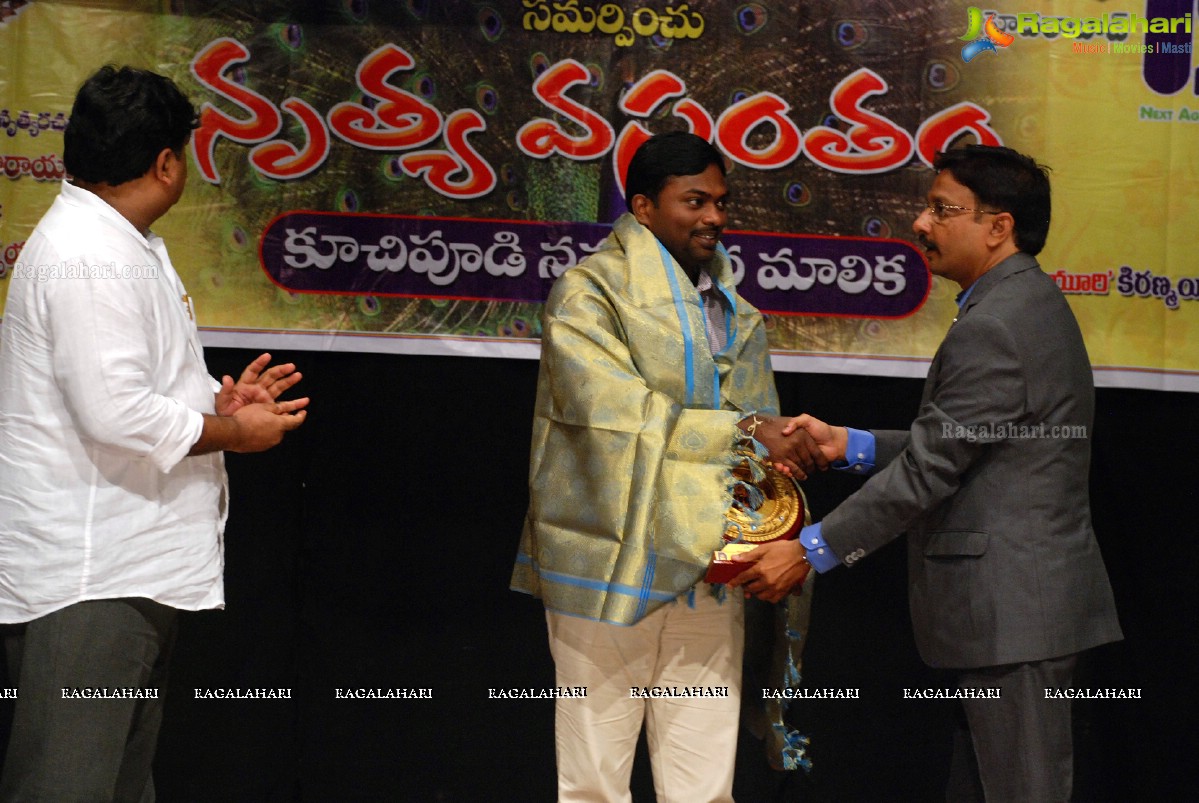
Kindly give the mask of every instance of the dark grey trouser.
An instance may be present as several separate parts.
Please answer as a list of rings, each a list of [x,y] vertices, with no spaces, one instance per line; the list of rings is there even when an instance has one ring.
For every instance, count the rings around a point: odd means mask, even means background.
[[[949,803],[984,801],[991,803],[1065,803],[1070,800],[1073,780],[1073,750],[1070,699],[1046,699],[1046,689],[1069,688],[1078,655],[1067,656],[1029,663],[965,670],[959,676],[960,689],[1000,688],[1001,699],[963,699],[968,729],[960,728],[954,739],[954,749],[947,794]]]
[[[11,736],[0,782],[0,799],[6,803],[98,803],[102,801],[149,803],[155,799],[151,770],[161,722],[168,661],[176,631],[176,610],[144,598],[95,600],[75,604],[8,631],[5,642],[11,681],[18,689]],[[158,689],[158,699],[88,699],[77,696],[76,690]]]

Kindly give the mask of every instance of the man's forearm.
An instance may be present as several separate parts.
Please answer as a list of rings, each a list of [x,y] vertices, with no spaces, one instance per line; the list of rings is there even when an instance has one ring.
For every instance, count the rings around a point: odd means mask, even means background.
[[[200,455],[216,451],[257,452],[271,448],[281,441],[285,433],[300,426],[306,419],[307,397],[283,402],[255,403],[242,406],[230,415],[220,415],[206,414],[202,416],[203,427],[199,438],[189,451],[189,455]]]
[[[220,451],[238,451],[237,446],[241,439],[241,428],[237,419],[232,416],[223,416],[204,414],[202,431],[199,438],[189,451],[188,456],[195,456]]]

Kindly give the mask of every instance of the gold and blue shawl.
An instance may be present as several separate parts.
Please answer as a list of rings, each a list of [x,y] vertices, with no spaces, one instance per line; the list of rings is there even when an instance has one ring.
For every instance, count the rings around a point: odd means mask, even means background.
[[[695,586],[722,540],[731,497],[739,421],[751,412],[777,414],[778,404],[761,314],[735,292],[731,263],[723,247],[706,268],[726,303],[726,348],[713,356],[708,345],[700,296],[683,270],[648,229],[626,213],[597,251],[558,278],[545,305],[541,357],[531,451],[530,501],[511,587],[541,598],[550,610],[623,625],[631,624]]]

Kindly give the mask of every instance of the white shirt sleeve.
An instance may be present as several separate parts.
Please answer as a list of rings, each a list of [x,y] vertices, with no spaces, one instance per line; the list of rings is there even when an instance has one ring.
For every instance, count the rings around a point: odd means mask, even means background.
[[[150,460],[164,473],[184,458],[203,430],[202,414],[157,391],[169,378],[153,376],[152,366],[162,362],[151,352],[164,340],[163,323],[138,282],[98,278],[81,278],[48,283],[44,298],[53,326],[53,365],[54,375],[76,427],[88,440]],[[104,264],[104,255],[99,254],[97,264]]]

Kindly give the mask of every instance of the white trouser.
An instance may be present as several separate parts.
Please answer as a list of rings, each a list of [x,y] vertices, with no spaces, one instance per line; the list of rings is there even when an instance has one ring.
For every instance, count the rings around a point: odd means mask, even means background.
[[[731,801],[741,693],[741,666],[744,640],[743,597],[732,590],[720,604],[711,595],[709,586],[701,583],[695,590],[695,608],[689,607],[686,593],[629,627],[547,612],[549,639],[558,687],[587,687],[586,698],[563,698],[556,701],[556,743],[559,801],[598,801],[614,803],[631,801],[629,783],[636,744],[644,719],[658,803],[698,803]],[[692,691],[711,696],[636,696],[647,690],[651,693]]]

